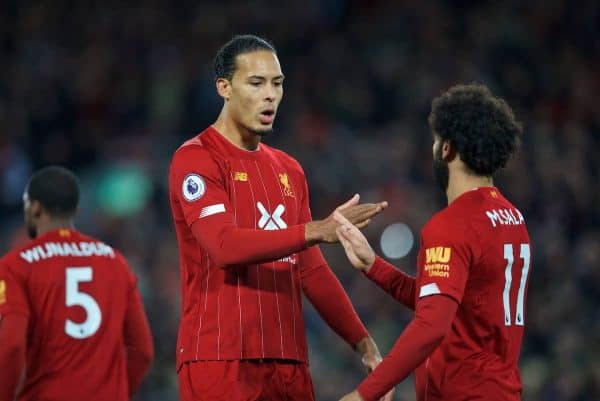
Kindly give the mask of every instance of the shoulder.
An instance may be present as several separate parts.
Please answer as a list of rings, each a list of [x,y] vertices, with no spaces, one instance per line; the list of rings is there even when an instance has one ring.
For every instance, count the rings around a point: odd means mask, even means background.
[[[171,169],[182,164],[197,163],[210,163],[214,162],[214,153],[210,145],[206,139],[206,130],[186,141],[174,152],[171,162]]]
[[[21,246],[6,253],[0,260],[0,270],[4,269],[5,272],[12,273],[23,274],[29,270],[29,265],[26,261],[21,255],[26,252],[30,249],[39,244],[35,241],[31,241],[26,244]]]

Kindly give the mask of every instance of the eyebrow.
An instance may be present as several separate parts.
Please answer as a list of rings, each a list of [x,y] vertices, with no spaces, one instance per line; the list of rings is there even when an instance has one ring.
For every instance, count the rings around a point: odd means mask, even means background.
[[[263,76],[256,75],[252,75],[246,78],[249,79],[255,79],[266,80],[267,78]],[[286,77],[282,74],[274,77],[271,79],[280,79],[282,80]]]

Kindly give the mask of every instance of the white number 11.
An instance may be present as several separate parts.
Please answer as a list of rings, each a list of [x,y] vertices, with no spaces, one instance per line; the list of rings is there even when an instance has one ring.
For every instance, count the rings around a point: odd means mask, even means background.
[[[519,326],[524,326],[524,317],[523,313],[524,305],[525,286],[530,265],[530,248],[529,244],[520,244],[520,256],[523,260],[523,264],[517,298],[516,313],[515,324]],[[504,316],[504,320],[505,326],[510,326],[512,321],[511,317],[510,302],[510,292],[512,280],[512,268],[514,260],[513,244],[504,244],[504,257],[507,261],[507,265],[505,271],[505,286],[503,294]]]

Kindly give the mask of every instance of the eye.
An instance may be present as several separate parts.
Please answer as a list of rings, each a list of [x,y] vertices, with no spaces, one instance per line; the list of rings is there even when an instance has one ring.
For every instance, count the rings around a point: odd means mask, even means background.
[[[274,86],[279,87],[283,85],[283,81],[276,81],[272,84],[274,84]]]
[[[259,81],[253,81],[249,83],[251,84],[249,85],[251,85],[255,87],[257,87],[261,85],[261,82]]]

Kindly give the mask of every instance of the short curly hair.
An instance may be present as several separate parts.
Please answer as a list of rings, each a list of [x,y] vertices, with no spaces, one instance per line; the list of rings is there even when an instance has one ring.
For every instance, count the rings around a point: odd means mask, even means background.
[[[428,119],[429,125],[434,134],[439,135],[442,140],[449,140],[468,168],[478,175],[485,176],[492,176],[499,169],[504,167],[510,157],[516,150],[520,142],[520,137],[522,133],[522,125],[516,120],[512,110],[504,100],[494,96],[486,86],[477,84],[469,85],[456,85],[437,97],[432,102],[432,109]]]

